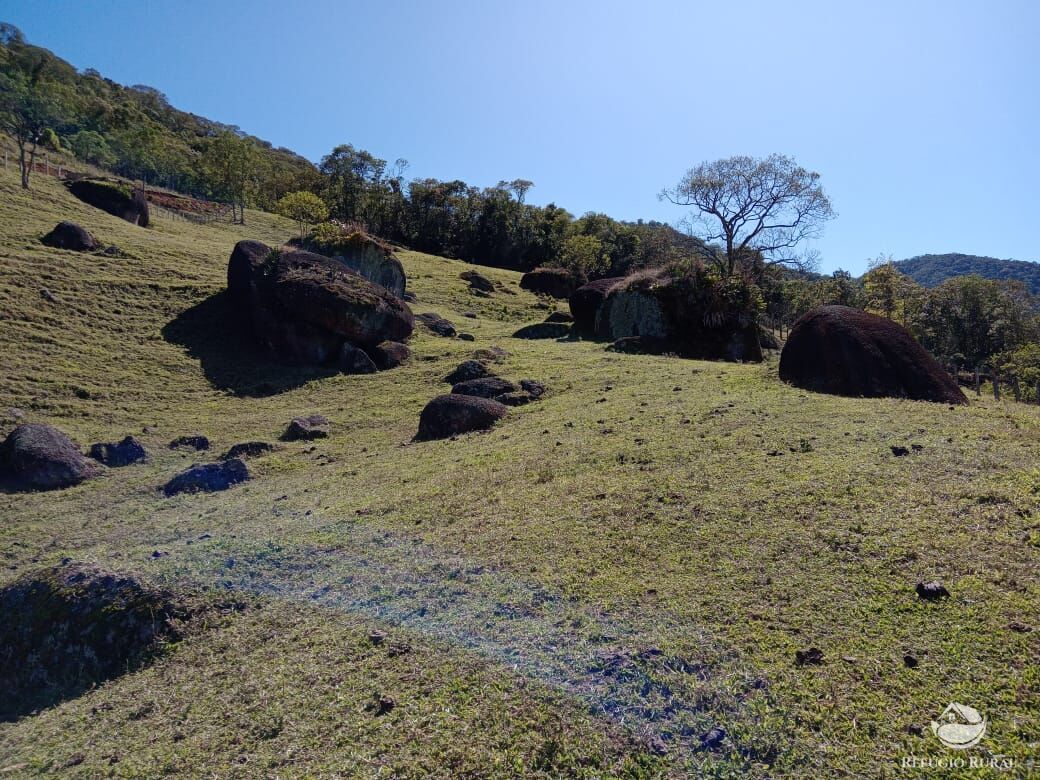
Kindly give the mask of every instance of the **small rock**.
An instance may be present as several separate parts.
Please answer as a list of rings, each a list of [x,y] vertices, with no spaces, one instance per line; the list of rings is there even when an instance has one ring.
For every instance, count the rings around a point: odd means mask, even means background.
[[[51,303],[57,303],[57,298],[46,288],[41,288],[40,293],[42,298],[47,301]]]
[[[495,289],[494,284],[490,279],[479,273],[473,270],[464,272],[459,275],[461,279],[468,282],[471,289],[480,290],[486,292],[491,292]]]
[[[644,745],[648,751],[656,755],[662,756],[668,753],[668,747],[666,742],[658,735],[651,735],[644,739]]]
[[[385,341],[368,351],[379,370],[387,370],[398,367],[408,362],[411,357],[411,350],[405,343],[390,341]]]
[[[430,330],[437,335],[445,337],[455,337],[457,334],[457,330],[453,323],[438,314],[430,312],[422,314],[416,315],[415,319],[420,321]]]
[[[890,448],[893,455],[897,457],[902,457],[908,455],[910,451],[908,448],[902,446],[892,445]]]
[[[329,437],[330,423],[327,418],[319,414],[314,414],[309,416],[293,418],[282,437],[284,441],[310,440]]]
[[[515,384],[499,377],[484,377],[456,383],[452,388],[452,394],[472,396],[483,398],[493,398],[501,394],[514,392],[518,389]]]
[[[528,393],[529,393],[532,398],[540,398],[547,391],[547,387],[542,383],[535,380],[527,379],[522,379],[520,383],[521,388]]]
[[[1018,633],[1028,633],[1032,631],[1032,627],[1019,621],[1013,621],[1007,625],[1007,628],[1012,631]]]
[[[916,668],[919,664],[919,660],[913,655],[908,653],[903,656],[904,665],[908,668]]]
[[[242,458],[255,457],[263,455],[274,450],[274,446],[270,443],[259,441],[251,441],[233,445],[225,454],[221,456],[220,460],[229,460],[235,458]]]
[[[90,457],[110,467],[122,467],[148,460],[146,450],[138,440],[132,436],[128,435],[118,443],[96,443],[92,445],[89,453]]]
[[[805,650],[798,650],[795,654],[795,661],[797,666],[814,665],[822,665],[824,661],[824,657],[822,652],[819,648],[811,647]]]
[[[704,734],[700,736],[700,750],[714,750],[721,746],[727,735],[725,730],[719,726],[715,726]]]
[[[370,702],[365,705],[365,709],[377,717],[381,716],[390,712],[396,705],[395,700],[387,695],[375,694]]]
[[[192,449],[196,451],[204,451],[210,449],[210,443],[207,437],[200,434],[188,435],[178,437],[171,441],[168,446],[171,449],[182,449],[180,448]]]
[[[492,346],[494,347],[479,349],[473,352],[473,359],[489,362],[500,362],[509,356],[509,352],[502,348],[497,346]]]
[[[380,631],[376,630],[371,632],[368,636],[370,643],[377,646],[382,644],[386,638],[386,634]]]
[[[507,406],[520,406],[528,404],[535,399],[526,392],[519,391],[509,392],[494,396],[494,400]]]
[[[932,601],[950,597],[949,591],[945,588],[943,584],[937,581],[933,581],[926,583],[917,583],[915,590],[918,596],[922,599]]]
[[[378,369],[375,362],[364,350],[350,343],[344,343],[341,348],[338,363],[340,370],[346,374],[369,374],[376,373]]]
[[[513,333],[513,338],[532,339],[557,339],[564,338],[570,334],[571,325],[566,323],[550,322],[542,322],[525,326]]]
[[[569,313],[561,311],[556,311],[549,315],[545,320],[546,323],[570,323],[574,322],[573,316]]]
[[[460,340],[472,342],[475,341],[475,337],[473,334],[466,332],[459,332],[458,337]]]
[[[466,381],[494,376],[493,372],[489,370],[485,363],[479,360],[467,360],[459,364],[451,373],[444,377],[443,381],[447,382],[454,385]]]
[[[208,492],[221,491],[250,478],[246,464],[241,459],[232,459],[224,462],[195,465],[175,476],[163,488],[164,494],[169,497],[181,493]]]

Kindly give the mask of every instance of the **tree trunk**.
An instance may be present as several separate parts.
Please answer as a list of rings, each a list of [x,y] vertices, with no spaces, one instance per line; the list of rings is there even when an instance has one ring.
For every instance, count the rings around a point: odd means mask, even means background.
[[[27,165],[25,143],[21,141],[18,142],[19,152],[19,160],[21,179],[21,186],[25,189],[29,189],[29,169]]]

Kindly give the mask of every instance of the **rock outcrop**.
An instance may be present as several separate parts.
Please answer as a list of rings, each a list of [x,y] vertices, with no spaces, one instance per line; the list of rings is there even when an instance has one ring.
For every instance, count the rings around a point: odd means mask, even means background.
[[[794,324],[781,353],[779,375],[783,381],[810,391],[853,397],[890,397],[964,405],[967,400],[954,379],[927,353],[907,330],[894,321],[849,307],[831,305],[819,307],[807,313]]]
[[[592,281],[576,289],[569,297],[569,306],[577,330],[588,336],[594,335],[596,328],[597,315],[609,291],[617,284],[623,281],[625,277],[612,277]]]
[[[719,284],[700,269],[686,275],[674,275],[663,269],[636,273],[611,287],[601,305],[596,318],[597,337],[613,342],[638,336],[644,344],[656,344],[664,351],[691,358],[760,362],[762,358],[756,314],[750,301],[734,301],[713,293],[713,285]]]
[[[71,194],[80,200],[128,222],[143,227],[147,227],[150,219],[148,201],[143,191],[123,182],[112,181],[100,179],[79,179],[68,183],[67,186]]]

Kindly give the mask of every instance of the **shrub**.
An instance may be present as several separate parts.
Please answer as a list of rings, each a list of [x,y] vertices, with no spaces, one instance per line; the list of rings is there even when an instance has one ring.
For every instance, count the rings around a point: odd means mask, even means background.
[[[323,222],[329,215],[328,207],[319,197],[310,192],[304,191],[299,191],[286,194],[275,205],[276,212],[297,222],[300,228],[300,238],[303,238],[306,225]]]

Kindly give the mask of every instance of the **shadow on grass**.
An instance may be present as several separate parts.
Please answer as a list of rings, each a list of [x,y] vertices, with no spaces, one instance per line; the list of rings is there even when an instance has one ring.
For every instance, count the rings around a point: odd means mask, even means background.
[[[244,397],[262,397],[274,395],[303,385],[310,381],[338,373],[333,366],[302,366],[280,363],[255,343],[248,331],[248,324],[234,314],[225,293],[221,291],[181,313],[162,329],[162,336],[167,342],[185,347],[192,358],[199,360],[204,375],[214,387]]]

